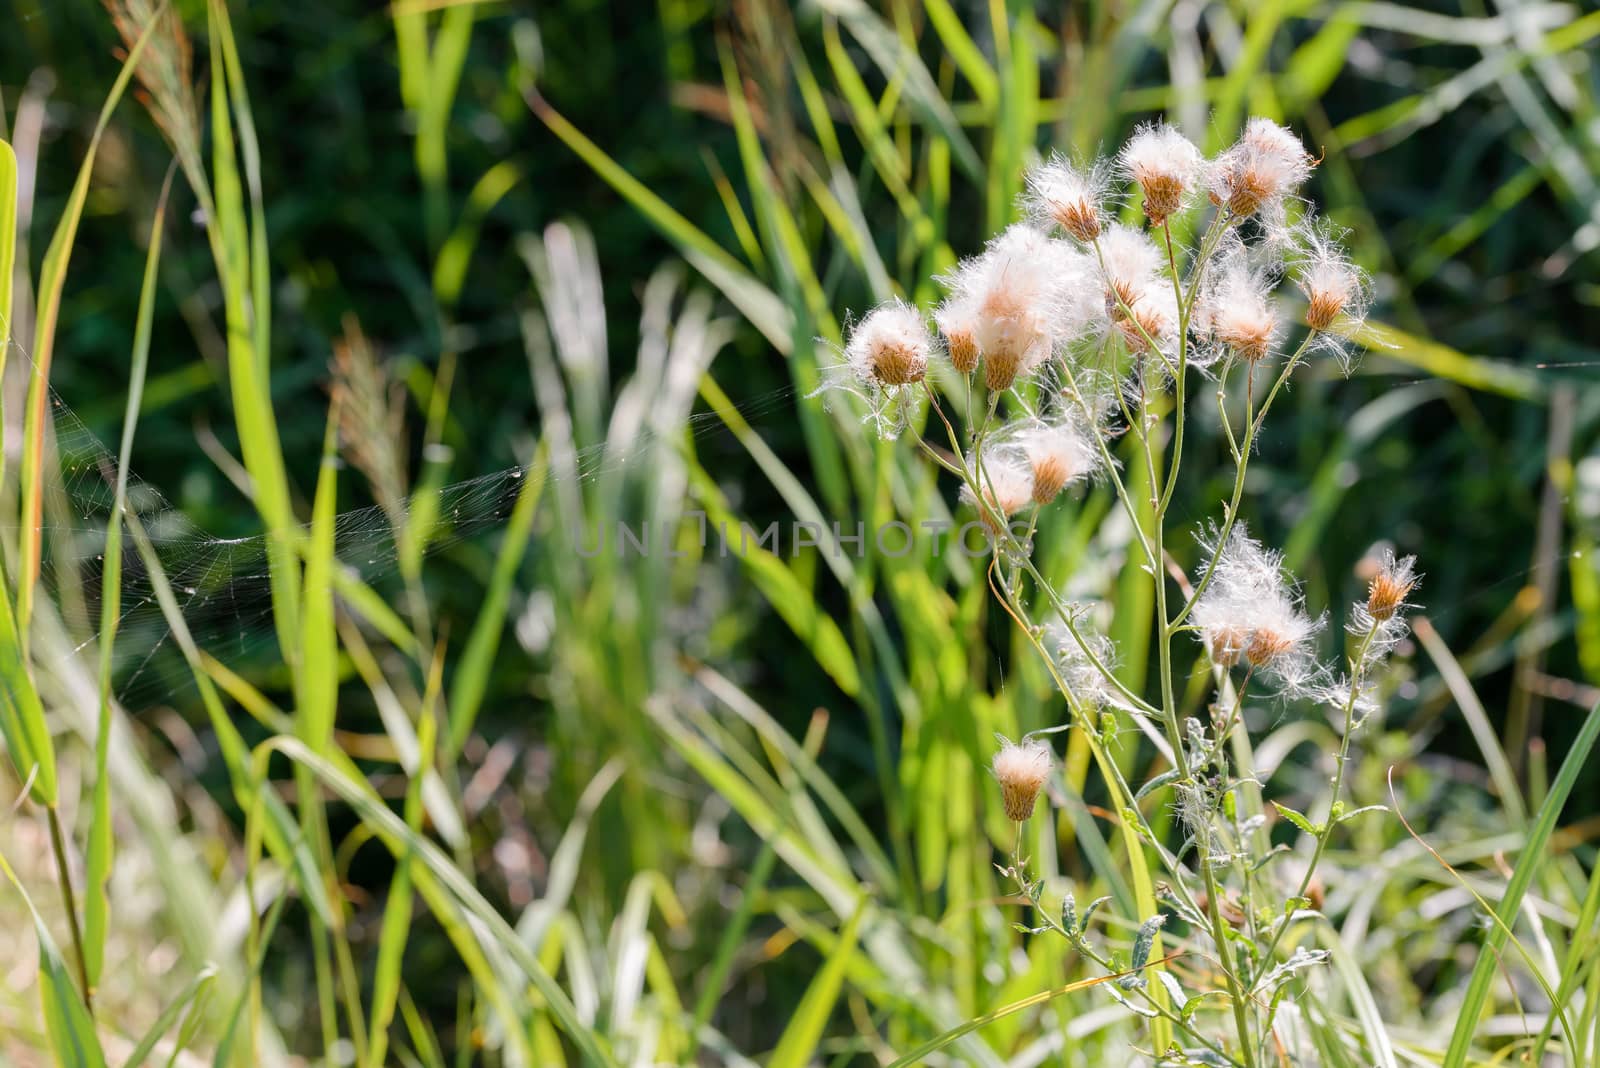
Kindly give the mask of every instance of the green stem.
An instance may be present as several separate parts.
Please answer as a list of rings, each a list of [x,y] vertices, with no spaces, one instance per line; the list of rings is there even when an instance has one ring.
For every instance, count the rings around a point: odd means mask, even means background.
[[[86,1008],[92,1013],[92,995],[76,902],[68,867],[65,842],[57,810],[52,806],[46,809],[54,857],[63,898],[80,986]]]
[[[1154,568],[1156,559],[1152,548],[1138,519],[1138,512],[1120,475],[1114,458],[1100,433],[1091,433],[1104,466],[1149,562]],[[1096,422],[1095,416],[1079,387],[1070,365],[1064,363],[1063,368],[1069,390],[1084,416],[1091,431]]]
[[[1202,577],[1183,607],[1167,626],[1169,636],[1186,619],[1209,585],[1214,576],[1222,545],[1226,543],[1237,518],[1249,461],[1255,438],[1276,396],[1304,355],[1312,339],[1317,335],[1309,333],[1284,366],[1259,411],[1255,410],[1253,402],[1253,365],[1248,368],[1247,389],[1252,399],[1247,409],[1247,424],[1244,439],[1238,455],[1234,488],[1225,513],[1224,523],[1217,540],[1217,548]]]
[[[1172,622],[1168,612],[1166,589],[1164,535],[1165,506],[1170,495],[1162,493],[1153,450],[1147,438],[1141,442],[1150,485],[1153,528],[1152,535],[1154,558],[1152,568],[1159,636],[1157,645],[1162,713],[1180,783],[1188,783],[1194,789],[1178,715],[1172,679]],[[1245,1068],[1255,1068],[1254,1033],[1249,1018],[1245,992],[1236,973],[1226,923],[1221,914],[1219,890],[1203,836],[1197,828],[1198,864],[1207,894],[1207,911],[1212,937],[1227,987]],[[1140,418],[1148,418],[1150,401],[1147,395],[1141,395]],[[1181,398],[1175,419],[1182,419]],[[1185,360],[1187,344],[1180,351],[1180,360]],[[1175,478],[1177,463],[1173,461],[1173,474]]]
[[[1344,722],[1327,816],[1317,836],[1313,853],[1306,867],[1294,897],[1304,898],[1336,825],[1334,814],[1343,785],[1349,748],[1354,726],[1354,713],[1356,698],[1361,686],[1367,654],[1378,631],[1378,625],[1376,621],[1365,634],[1352,661],[1352,673],[1349,692],[1344,703]],[[1290,924],[1286,915],[1262,957],[1263,967],[1267,967]]]
[[[1240,1063],[1228,1054],[1222,1046],[1194,1029],[1192,1023],[1150,994],[1147,984],[1127,989],[1139,997],[1154,1011],[1175,1025],[1184,1033],[1231,1064],[1236,1066]],[[1088,942],[1084,931],[1076,936],[1066,930],[1055,916],[1040,907],[1034,911],[1043,920],[1046,927],[1066,938],[1079,953],[1110,973],[1115,974],[1119,971],[1108,958],[1097,952]],[[1013,851],[1011,873],[1018,886],[1020,897],[1032,901],[1032,886],[1025,873],[1021,856],[1021,847],[1023,823],[1017,823],[1016,846]]]

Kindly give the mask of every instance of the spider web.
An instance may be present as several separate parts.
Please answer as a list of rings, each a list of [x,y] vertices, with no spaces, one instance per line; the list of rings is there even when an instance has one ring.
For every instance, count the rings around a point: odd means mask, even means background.
[[[265,533],[235,538],[215,537],[195,524],[155,486],[129,470],[125,504],[144,528],[185,624],[199,649],[248,678],[251,669],[265,670],[271,685],[270,663],[279,663]],[[98,655],[106,538],[115,498],[117,458],[53,389],[48,395],[54,442],[44,461],[43,557],[40,597],[53,603],[71,639],[73,654],[85,659]],[[114,641],[113,691],[124,708],[134,711],[172,702],[195,687],[142,556],[124,524],[119,618]],[[420,502],[415,492],[403,505],[405,518],[417,514],[419,502],[434,516],[423,553],[428,558],[502,527],[521,492],[530,468],[519,465],[445,485]],[[546,494],[560,481],[590,482],[632,467],[646,472],[664,437],[687,435],[695,440],[729,432],[714,412],[692,413],[678,430],[635,427],[625,442],[609,441],[571,451],[572,462],[546,470]],[[400,567],[401,545],[396,536],[395,517],[376,504],[340,512],[334,524],[336,565],[381,594]],[[785,386],[737,406],[747,422],[757,425],[793,399],[794,389]],[[18,463],[11,461],[4,477],[15,487]],[[527,553],[530,558],[542,549],[535,536]]]

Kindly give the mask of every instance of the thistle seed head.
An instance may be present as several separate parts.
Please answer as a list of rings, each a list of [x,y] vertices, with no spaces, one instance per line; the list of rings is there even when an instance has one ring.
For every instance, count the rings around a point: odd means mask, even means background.
[[[1063,417],[1031,421],[1021,427],[1016,436],[1016,450],[1029,467],[1032,475],[1032,499],[1039,504],[1050,504],[1069,484],[1092,477],[1101,465],[1101,456],[1090,435],[1094,431],[1083,428],[1077,420]]]
[[[983,487],[984,506],[978,508],[980,521],[993,533],[999,534],[998,524],[991,512],[997,512],[1001,518],[1008,518],[1027,506],[1033,500],[1033,479],[1031,470],[1006,450],[985,450],[982,456],[981,471],[978,477]],[[959,499],[964,503],[978,506],[978,499],[970,484],[963,484]]]
[[[881,305],[870,313],[851,330],[845,349],[846,363],[862,381],[876,387],[896,387],[910,385],[923,380],[934,341],[922,316],[916,308],[898,300]]]
[[[1312,220],[1300,227],[1303,249],[1292,269],[1293,280],[1307,300],[1305,323],[1312,331],[1323,332],[1342,324],[1347,334],[1364,319],[1370,296],[1365,275],[1349,259],[1341,243],[1342,231],[1323,220]]]
[[[1026,204],[1037,219],[1058,226],[1077,241],[1087,244],[1092,242],[1101,234],[1101,205],[1107,193],[1107,177],[1105,164],[1099,162],[1087,168],[1077,167],[1057,156],[1048,163],[1034,169],[1027,176]]]
[[[944,280],[952,292],[939,313],[941,329],[959,335],[969,329],[973,347],[968,349],[963,336],[958,371],[975,358],[983,363],[986,386],[1002,392],[1038,369],[1067,338],[1068,329],[1080,329],[1065,312],[1071,305],[1062,295],[1082,271],[1076,251],[1026,223],[1012,226],[989,244],[984,253],[963,263]]]
[[[1014,822],[1023,822],[1033,815],[1038,795],[1049,775],[1054,763],[1051,751],[1044,743],[1034,739],[1024,739],[1020,745],[1001,738],[1001,748],[993,758],[992,771],[1001,788],[1003,805],[1007,818]]]
[[[1226,543],[1201,542],[1211,558],[1211,580],[1190,615],[1215,663],[1229,669],[1244,660],[1256,676],[1276,684],[1283,693],[1296,695],[1312,691],[1325,673],[1316,662],[1313,641],[1323,622],[1305,615],[1299,593],[1283,570],[1281,556],[1251,539],[1242,524],[1236,524]]]
[[[1405,606],[1407,597],[1418,586],[1419,578],[1415,572],[1416,557],[1410,555],[1397,558],[1392,549],[1385,548],[1379,568],[1370,581],[1366,606],[1367,610],[1375,620],[1382,622],[1390,620]]]
[[[1234,215],[1244,217],[1261,213],[1270,218],[1279,214],[1284,198],[1294,193],[1309,176],[1314,164],[1300,140],[1288,129],[1270,120],[1260,117],[1249,120],[1239,140],[1212,164],[1211,196],[1214,203],[1225,204]]]
[[[1162,253],[1143,231],[1117,222],[1106,228],[1098,243],[1104,274],[1107,302],[1114,319],[1120,305],[1133,305],[1140,295],[1151,289],[1162,279],[1161,270],[1164,260]]]
[[[1153,225],[1160,226],[1170,217],[1182,210],[1202,168],[1202,156],[1192,143],[1173,127],[1164,123],[1141,125],[1118,156],[1120,171],[1141,188],[1145,213]]]

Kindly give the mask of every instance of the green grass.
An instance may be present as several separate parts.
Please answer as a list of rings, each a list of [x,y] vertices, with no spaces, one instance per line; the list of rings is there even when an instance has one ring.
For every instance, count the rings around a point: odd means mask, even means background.
[[[1061,770],[1024,844],[1046,908],[1107,897],[1095,924],[1110,970],[1069,940],[1015,929],[1036,921],[1001,867],[1016,843],[987,770],[994,739],[1066,722],[1067,705],[980,567],[953,556],[837,553],[832,525],[951,514],[951,489],[908,447],[870,441],[853,401],[811,397],[854,309],[894,296],[935,301],[938,275],[1013,218],[1023,168],[1042,154],[1108,148],[1155,110],[1199,118],[1219,148],[1248,113],[1285,119],[1324,154],[1316,191],[1385,288],[1355,380],[1312,374],[1284,395],[1252,465],[1244,515],[1285,548],[1313,603],[1339,605],[1358,587],[1349,569],[1380,536],[1423,554],[1432,627],[1377,680],[1386,706],[1354,739],[1344,804],[1394,809],[1322,829],[1341,723],[1262,707],[1235,753],[1257,769],[1241,807],[1308,815],[1255,830],[1290,865],[1322,850],[1323,915],[1288,922],[1276,958],[1320,946],[1331,962],[1290,979],[1275,1020],[1324,1064],[1593,1063],[1600,976],[1590,754],[1600,631],[1589,370],[1581,324],[1593,257],[1571,235],[1595,210],[1594,87],[1571,67],[1600,25],[1592,15],[1515,37],[1501,14],[1424,19],[1406,36],[1363,6],[1210,5],[1198,27],[1171,26],[1163,5],[1116,3],[1059,14],[999,3],[752,5],[727,20],[676,0],[617,35],[591,12],[400,4],[381,16],[305,12],[300,25],[210,0],[173,5],[202,71],[184,86],[176,23],[133,1],[120,69],[97,5],[25,12],[4,68],[7,137],[0,155],[0,316],[28,384],[17,477],[6,477],[0,716],[15,806],[0,824],[5,956],[28,983],[0,994],[0,1063],[707,1064],[1118,1064],[1174,1034],[1110,998],[1148,917],[1168,910],[1162,863],[1181,843],[1164,786],[1133,796],[1167,766],[1131,724],[1083,721],[1060,737]],[[1157,696],[1156,585],[1110,487],[1040,520],[1036,566],[1076,599],[1100,601],[1130,690]],[[219,624],[192,611],[161,514],[140,511],[142,469],[204,528],[262,537],[251,622]],[[1152,996],[1230,1048],[1231,1019],[1211,962],[1176,921],[1152,946]],[[1196,563],[1187,534],[1235,488],[1222,433],[1197,415],[1165,546],[1182,568]],[[412,425],[360,438],[344,393],[319,388],[353,321],[376,342],[374,405],[397,396]],[[96,484],[59,471],[52,388],[79,412],[123,412]],[[583,540],[620,522],[679,530],[678,555],[583,557]],[[694,511],[729,529],[784,524],[783,549],[725,557],[685,536]],[[125,707],[119,682],[150,640],[139,620],[171,631],[158,701]],[[21,73],[59,59],[59,141],[30,136]],[[456,538],[452,484],[512,467],[473,537]],[[189,441],[199,412],[250,486],[237,494]],[[1208,674],[1177,663],[1172,714],[1203,715]],[[345,518],[366,503],[383,564],[348,557]],[[819,523],[822,546],[791,554],[790,521]],[[1118,448],[1134,496],[1146,477],[1131,439]],[[20,214],[17,158],[39,169]],[[92,523],[56,521],[55,499],[91,512]],[[1568,434],[1546,433],[1571,391]]]

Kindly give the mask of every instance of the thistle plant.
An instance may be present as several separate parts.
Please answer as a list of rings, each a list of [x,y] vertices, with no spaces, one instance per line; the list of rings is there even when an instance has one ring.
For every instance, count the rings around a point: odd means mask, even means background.
[[[942,279],[947,296],[927,313],[897,301],[864,315],[847,336],[843,364],[829,381],[867,399],[869,423],[886,436],[909,435],[926,459],[960,482],[959,496],[992,540],[989,587],[1041,657],[1066,703],[1067,721],[1013,742],[1002,738],[992,764],[1017,847],[1002,870],[1041,917],[1031,934],[1062,937],[1107,972],[1110,995],[1149,1020],[1154,1057],[1163,1063],[1274,1064],[1294,1042],[1283,1023],[1299,973],[1327,958],[1323,950],[1291,949],[1290,929],[1319,916],[1318,865],[1336,828],[1356,816],[1340,800],[1351,738],[1374,707],[1373,672],[1406,631],[1405,604],[1417,585],[1414,559],[1386,556],[1365,600],[1352,607],[1343,661],[1327,657],[1326,616],[1309,608],[1279,554],[1252,537],[1240,514],[1247,472],[1276,399],[1308,360],[1332,359],[1348,372],[1352,338],[1369,304],[1368,280],[1343,252],[1340,232],[1297,196],[1314,160],[1291,131],[1259,117],[1248,122],[1238,142],[1210,160],[1171,125],[1142,126],[1111,161],[1049,160],[1027,176],[1026,216]],[[1055,764],[1047,735],[1080,731],[1104,776],[1136,864],[1159,864],[1155,912],[1120,919],[1133,934],[1126,957],[1094,923],[1105,898],[1080,911],[1070,888],[1050,904],[1024,853],[1024,832]],[[1116,645],[1091,624],[1094,606],[1072,602],[1035,568],[1033,540],[1042,510],[1067,506],[1073,486],[1109,481],[1154,586],[1154,697],[1120,681]],[[1252,701],[1323,709],[1340,729],[1330,808],[1313,816],[1278,805],[1264,812],[1252,766],[1245,711]],[[1183,473],[1187,424],[1208,399],[1235,472],[1231,493],[1204,527],[1180,536],[1169,512]],[[1166,768],[1136,787],[1109,749],[1123,726],[1137,727],[1158,749]],[[1186,671],[1210,688],[1208,720],[1181,716],[1177,688]],[[1269,810],[1306,837],[1294,862],[1271,843]],[[1199,565],[1186,576],[1172,554],[1192,539]],[[1151,801],[1166,797],[1176,821],[1153,820]],[[1182,956],[1187,987],[1164,964]]]

